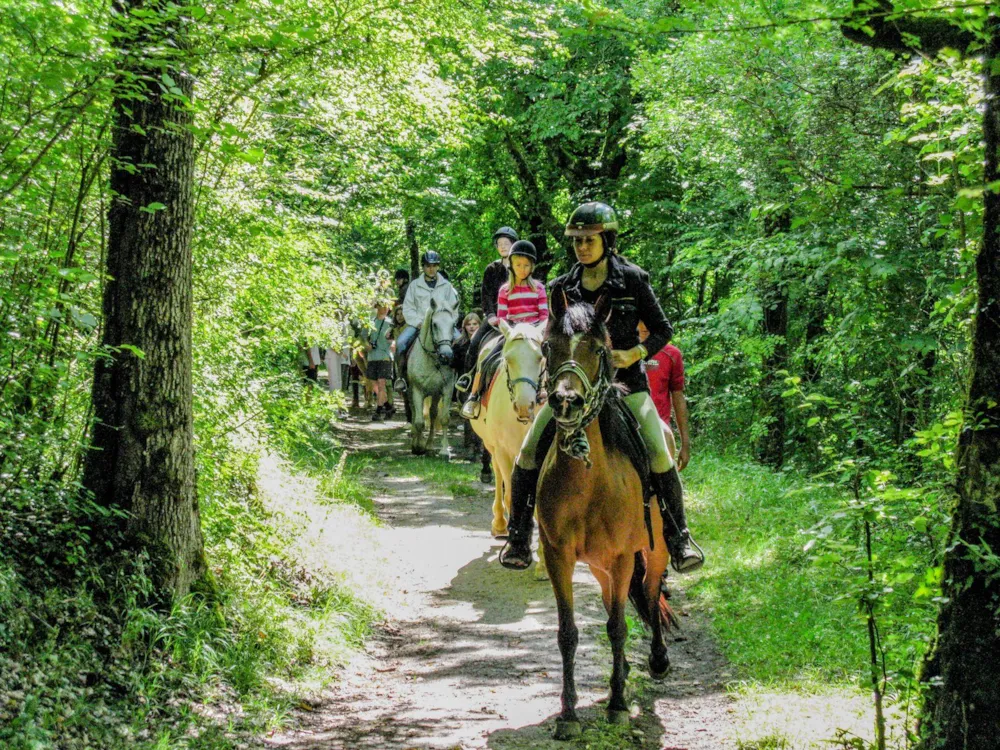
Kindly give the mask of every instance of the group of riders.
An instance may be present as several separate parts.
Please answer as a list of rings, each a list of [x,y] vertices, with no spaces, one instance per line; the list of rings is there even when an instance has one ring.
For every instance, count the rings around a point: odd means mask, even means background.
[[[704,564],[704,554],[692,539],[687,526],[680,478],[667,444],[664,426],[652,398],[643,362],[655,356],[670,340],[674,332],[654,293],[646,272],[617,253],[618,220],[613,209],[605,203],[587,202],[573,212],[564,231],[572,240],[577,261],[568,272],[546,285],[531,277],[537,260],[536,248],[509,227],[499,228],[492,238],[499,257],[486,267],[482,282],[483,321],[469,342],[464,364],[467,373],[458,383],[468,391],[462,414],[470,420],[478,417],[482,385],[477,366],[480,350],[491,337],[500,337],[496,322],[545,324],[548,318],[548,299],[558,295],[568,305],[584,302],[593,305],[603,298],[610,311],[605,324],[610,337],[614,381],[628,390],[623,402],[633,414],[649,457],[651,493],[656,495],[663,519],[663,534],[675,571],[688,573]],[[533,512],[542,459],[538,446],[556,410],[567,405],[549,403],[542,389],[538,401],[545,401],[536,413],[516,459],[512,477],[512,506],[507,541],[499,560],[507,568],[522,570],[532,563]],[[396,358],[401,370],[395,389],[405,391],[405,355],[417,336],[433,299],[444,308],[457,308],[458,293],[440,271],[442,258],[431,250],[422,256],[423,274],[408,283],[401,307],[405,325],[396,340]],[[649,332],[640,343],[639,324]]]

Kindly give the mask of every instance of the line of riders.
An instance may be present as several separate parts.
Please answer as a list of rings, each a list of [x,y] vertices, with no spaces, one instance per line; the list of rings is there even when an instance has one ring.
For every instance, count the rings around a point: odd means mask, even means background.
[[[548,317],[547,297],[559,294],[568,305],[583,302],[594,305],[604,296],[611,304],[606,326],[611,340],[614,381],[628,390],[623,400],[636,419],[650,462],[650,490],[656,495],[664,522],[663,535],[675,571],[688,573],[704,565],[704,553],[693,540],[687,526],[681,482],[664,433],[664,427],[652,399],[643,361],[657,354],[670,340],[674,331],[654,293],[646,272],[617,253],[616,244],[619,225],[613,208],[602,202],[587,202],[573,212],[565,228],[565,235],[572,238],[577,263],[565,274],[545,285],[531,277],[538,258],[533,243],[520,239],[511,227],[502,227],[492,236],[499,258],[486,267],[482,282],[483,321],[468,347],[464,374],[457,386],[469,392],[461,413],[470,420],[478,417],[483,382],[477,363],[484,343],[501,336],[496,327],[497,320],[544,325]],[[512,477],[512,505],[508,539],[499,557],[502,566],[521,571],[532,564],[531,544],[536,493],[543,455],[538,447],[555,409],[564,409],[572,405],[549,403],[543,387],[539,392],[539,402],[545,402],[537,412],[516,459]],[[406,389],[406,354],[416,337],[433,299],[441,307],[458,308],[458,292],[440,272],[441,255],[430,250],[422,256],[423,274],[409,283],[402,308],[406,326],[397,338],[396,351],[400,372],[394,388],[403,393]],[[649,331],[648,337],[640,344],[638,328],[641,322]]]

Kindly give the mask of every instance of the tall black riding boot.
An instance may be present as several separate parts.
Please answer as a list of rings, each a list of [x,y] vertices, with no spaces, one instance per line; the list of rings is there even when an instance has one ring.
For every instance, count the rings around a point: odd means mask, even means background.
[[[500,561],[503,566],[513,569],[522,570],[530,566],[532,561],[531,544],[534,525],[533,518],[538,479],[540,473],[538,469],[522,469],[515,464],[512,475],[512,508],[508,526],[508,540],[500,555]]]
[[[657,496],[663,522],[663,536],[671,558],[671,565],[678,572],[688,572],[696,570],[704,564],[705,558],[702,550],[692,538],[687,527],[683,499],[683,491],[676,467],[667,472],[651,474],[651,480]]]

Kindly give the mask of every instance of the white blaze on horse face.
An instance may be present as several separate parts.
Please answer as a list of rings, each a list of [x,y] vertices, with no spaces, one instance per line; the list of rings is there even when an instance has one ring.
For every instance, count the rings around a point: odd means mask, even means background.
[[[527,378],[535,384],[539,383],[542,367],[542,358],[539,344],[525,337],[518,336],[507,341],[504,350],[504,357],[507,367],[508,382],[512,382],[520,378]],[[536,387],[524,379],[511,386],[513,406],[522,420],[530,419],[533,413],[537,397]]]

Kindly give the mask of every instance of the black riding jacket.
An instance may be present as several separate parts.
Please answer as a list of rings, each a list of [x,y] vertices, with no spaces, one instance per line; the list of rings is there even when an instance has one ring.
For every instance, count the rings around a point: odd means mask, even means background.
[[[608,257],[608,275],[603,285],[594,292],[587,292],[582,286],[583,265],[576,262],[569,272],[553,280],[548,286],[548,295],[550,300],[564,291],[569,304],[592,300],[583,297],[592,297],[595,301],[603,294],[610,294],[613,311],[607,325],[613,348],[626,351],[640,344],[637,326],[641,320],[651,333],[644,344],[650,358],[658,352],[671,340],[673,330],[651,287],[648,274],[641,268],[612,252]],[[631,393],[648,392],[649,387],[641,359],[629,367],[616,373],[615,380],[625,385]]]
[[[481,287],[481,303],[485,319],[497,315],[499,291],[501,287],[509,278],[509,268],[504,265],[502,260],[498,259],[490,263],[485,269]]]

